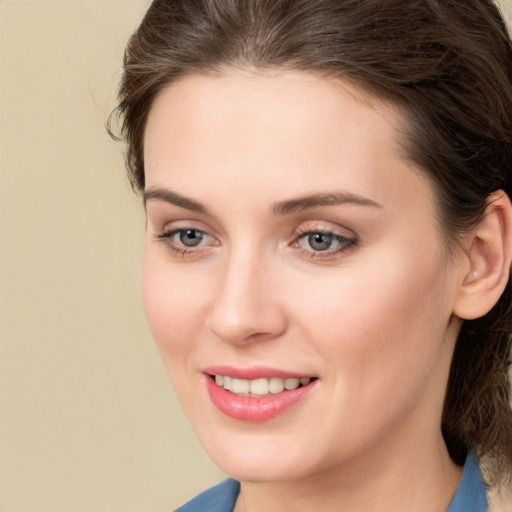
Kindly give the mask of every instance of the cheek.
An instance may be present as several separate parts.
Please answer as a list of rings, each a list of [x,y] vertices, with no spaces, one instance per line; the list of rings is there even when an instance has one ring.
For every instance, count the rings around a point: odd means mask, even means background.
[[[144,308],[151,331],[159,349],[167,369],[173,379],[173,374],[182,367],[187,354],[193,349],[190,341],[199,338],[196,334],[201,327],[201,299],[204,295],[200,293],[199,286],[194,286],[194,276],[189,276],[179,269],[175,268],[153,248],[149,247],[145,249],[142,275]]]
[[[426,259],[416,252],[383,251],[370,261],[360,260],[355,266],[339,270],[336,275],[318,279],[314,287],[305,283],[291,290],[289,296],[294,298],[301,327],[307,338],[316,340],[316,346],[323,359],[329,361],[333,378],[341,381],[350,380],[350,389],[362,393],[382,395],[378,388],[400,387],[405,375],[415,375],[420,381],[426,375],[439,353],[450,316],[450,293],[444,280],[441,259],[433,255]],[[308,293],[299,293],[301,288],[308,289]],[[339,385],[347,386],[347,382]]]
[[[166,371],[178,399],[189,418],[202,409],[197,402],[198,398],[196,391],[202,376],[198,374],[192,364],[194,354],[200,341],[204,338],[202,330],[204,323],[201,318],[203,308],[200,302],[206,294],[201,293],[205,284],[184,272],[183,268],[171,263],[153,248],[145,248],[142,274],[144,307],[150,329],[159,351]],[[197,381],[191,382],[191,378]]]

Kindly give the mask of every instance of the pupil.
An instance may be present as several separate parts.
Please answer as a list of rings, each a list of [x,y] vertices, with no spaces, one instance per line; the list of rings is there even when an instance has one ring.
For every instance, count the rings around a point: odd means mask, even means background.
[[[332,242],[333,237],[330,235],[322,233],[309,234],[308,241],[310,245],[313,249],[321,251],[323,250],[327,250],[330,246]]]
[[[201,241],[203,237],[202,233],[193,229],[189,229],[191,230],[186,230],[182,231],[179,235],[180,240],[184,245],[189,246],[194,246],[198,245]]]

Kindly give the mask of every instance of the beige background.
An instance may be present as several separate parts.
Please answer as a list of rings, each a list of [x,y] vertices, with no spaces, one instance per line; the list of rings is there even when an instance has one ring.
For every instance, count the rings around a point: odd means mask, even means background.
[[[203,488],[224,477],[200,449],[176,403],[144,319],[140,300],[139,267],[143,233],[142,210],[125,179],[120,156],[121,146],[110,141],[102,125],[114,104],[123,44],[148,5],[142,0],[0,0],[0,510],[4,512],[170,511]]]
[[[0,1],[0,236],[0,510],[5,512],[144,511],[169,511],[223,476],[203,454],[178,407],[145,322],[140,300],[139,265],[143,233],[142,210],[126,182],[120,156],[121,146],[110,141],[102,125],[114,102],[124,42],[145,9],[145,1]]]

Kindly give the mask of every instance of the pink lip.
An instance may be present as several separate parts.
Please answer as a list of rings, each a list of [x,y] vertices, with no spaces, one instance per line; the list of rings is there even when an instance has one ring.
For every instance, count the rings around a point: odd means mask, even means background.
[[[211,366],[204,369],[203,372],[210,375],[219,375],[228,376],[241,379],[252,380],[263,378],[279,377],[282,378],[298,378],[313,377],[309,375],[286,371],[273,368],[262,367],[240,368],[218,365],[220,366]]]
[[[214,405],[224,414],[234,419],[255,422],[267,421],[276,417],[284,412],[289,408],[304,399],[316,385],[319,380],[314,380],[308,385],[292,390],[286,390],[280,393],[264,395],[259,397],[240,396],[230,392],[219,386],[215,382],[209,375],[205,377],[208,394]]]

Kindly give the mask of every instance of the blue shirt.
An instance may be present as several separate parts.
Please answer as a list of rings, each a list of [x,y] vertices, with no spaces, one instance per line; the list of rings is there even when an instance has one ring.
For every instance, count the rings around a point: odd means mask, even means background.
[[[486,512],[488,505],[486,493],[486,487],[483,480],[476,456],[470,452],[465,464],[463,474],[455,495],[452,500],[446,512]],[[228,479],[223,482],[205,491],[189,502],[174,512],[232,512],[239,492],[240,483],[232,479]]]

